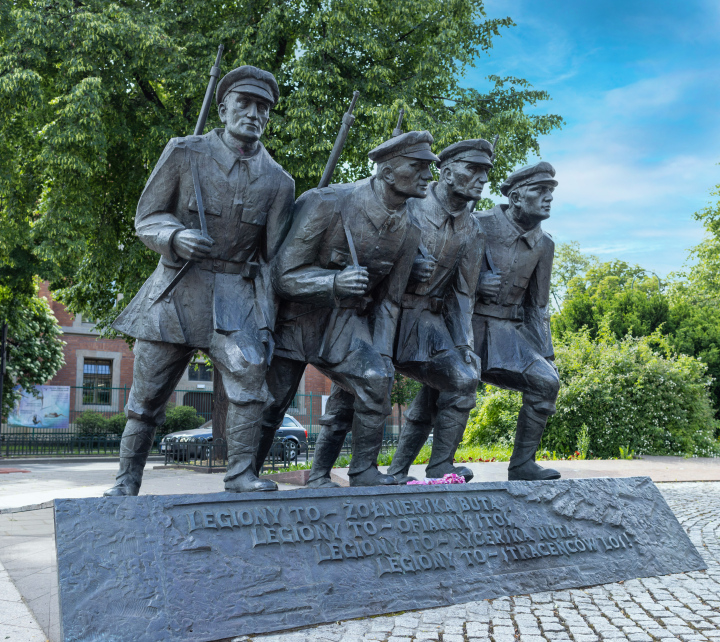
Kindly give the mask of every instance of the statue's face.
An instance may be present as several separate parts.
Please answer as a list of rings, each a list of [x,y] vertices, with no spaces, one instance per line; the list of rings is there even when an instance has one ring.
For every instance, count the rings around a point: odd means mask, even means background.
[[[225,126],[225,130],[233,137],[245,143],[250,143],[258,141],[262,134],[269,118],[270,104],[255,95],[238,92],[229,92],[219,107],[219,115],[222,122]]]
[[[551,204],[553,199],[554,186],[550,183],[536,183],[512,193],[512,201],[523,223],[535,225],[550,217]]]
[[[426,197],[429,184],[432,179],[432,174],[430,170],[430,161],[426,160],[403,157],[392,169],[393,180],[391,184],[395,192],[408,198],[424,198]]]
[[[481,198],[483,189],[488,180],[488,174],[490,166],[462,161],[456,161],[448,165],[442,172],[443,177],[450,187],[453,194],[467,201],[475,200],[476,201]]]

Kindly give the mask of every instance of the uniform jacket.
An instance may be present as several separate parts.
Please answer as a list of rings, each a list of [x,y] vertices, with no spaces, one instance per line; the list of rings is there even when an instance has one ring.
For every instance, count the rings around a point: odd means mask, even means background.
[[[484,249],[484,239],[478,223],[469,208],[458,214],[447,211],[436,195],[437,182],[430,185],[426,199],[412,199],[413,214],[421,229],[423,247],[438,261],[430,280],[420,283],[411,281],[403,298],[396,354],[397,363],[424,362],[440,352],[457,347],[473,347],[472,315],[475,302],[475,287],[477,283]]]
[[[388,211],[373,190],[374,177],[350,184],[309,191],[298,200],[293,226],[274,263],[273,282],[280,295],[289,301],[283,304],[277,326],[277,352],[288,358],[309,361],[319,360],[329,364],[338,364],[364,341],[380,353],[391,358],[401,302],[420,241],[420,231],[409,213],[409,204],[396,213]],[[360,266],[368,268],[370,284],[365,296],[339,300],[334,293],[334,277],[353,262],[342,220],[347,222],[355,245]]]
[[[499,294],[496,300],[486,301],[478,294],[473,322],[475,333],[475,348],[481,358],[483,370],[509,370],[523,373],[536,359],[553,358],[554,354],[550,332],[548,308],[554,247],[553,239],[538,226],[527,232],[517,226],[507,213],[508,205],[501,205],[476,215],[486,240],[486,249],[481,271],[491,270],[503,278]]]
[[[269,333],[274,326],[276,305],[270,284],[267,264],[277,252],[291,224],[294,201],[294,181],[269,155],[262,145],[254,156],[245,159],[223,142],[223,129],[217,129],[205,135],[171,139],[152,173],[139,200],[135,222],[136,232],[145,245],[161,255],[157,268],[113,325],[116,330],[140,339],[208,348],[216,333],[224,335],[239,331]],[[196,158],[209,235],[215,242],[204,265],[208,270],[194,265],[166,299],[154,302],[185,262],[173,252],[172,241],[175,234],[184,229],[201,229],[190,166],[190,156]],[[238,273],[248,260],[260,264],[259,274],[253,278]]]

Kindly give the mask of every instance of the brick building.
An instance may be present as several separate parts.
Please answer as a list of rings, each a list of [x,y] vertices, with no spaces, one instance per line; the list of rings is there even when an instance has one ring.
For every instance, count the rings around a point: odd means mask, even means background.
[[[47,385],[71,386],[71,419],[79,413],[90,410],[110,415],[122,412],[132,384],[134,356],[126,341],[122,339],[109,339],[100,337],[92,320],[70,314],[63,304],[54,300],[46,283],[42,283],[39,295],[48,300],[63,332],[65,364]],[[206,368],[200,357],[197,362],[187,369],[178,385],[171,401],[179,405],[193,406],[202,414],[210,418],[213,388],[212,371]],[[330,394],[331,382],[313,367],[308,365],[298,391],[298,396],[289,412],[308,424],[315,423],[321,411],[323,398]]]

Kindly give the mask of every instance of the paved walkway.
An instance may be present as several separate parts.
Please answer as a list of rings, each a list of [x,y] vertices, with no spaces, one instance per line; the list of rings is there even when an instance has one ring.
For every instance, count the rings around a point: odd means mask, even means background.
[[[430,639],[445,642],[598,642],[602,640],[689,642],[696,640],[720,640],[720,483],[705,482],[697,483],[659,483],[660,490],[708,564],[708,571],[631,581],[590,588],[499,599],[314,627],[296,632],[236,639],[269,642],[356,642],[368,640],[391,642],[419,642]],[[0,514],[0,641],[58,640],[58,614],[52,509],[40,509]],[[98,496],[113,480],[116,462],[41,463],[11,464],[30,472],[3,475],[0,482],[0,508],[40,503],[56,497]],[[687,477],[715,474],[720,467],[718,460],[684,460],[677,458],[650,458],[638,461],[596,462],[557,462],[575,468],[582,476],[677,475],[681,472]],[[143,489],[147,494],[221,491],[223,476],[148,468]],[[476,464],[483,478],[501,474],[505,464]],[[6,459],[0,467],[10,467]],[[564,476],[573,476],[563,469]]]
[[[645,456],[641,459],[631,460],[598,460],[542,461],[541,466],[558,469],[564,478],[613,477],[648,476],[655,482],[696,481],[720,481],[720,458],[692,458],[657,456]],[[508,462],[485,462],[461,464],[471,469],[475,476],[473,481],[506,481]],[[410,467],[410,474],[421,479],[424,478],[424,465]],[[341,479],[347,481],[347,469],[336,469],[332,473]]]
[[[113,485],[117,467],[117,460],[93,461],[41,461],[0,459],[0,472],[21,469],[28,472],[4,474],[0,478],[0,510],[44,503],[56,498],[100,497],[103,491]],[[646,457],[640,460],[599,460],[546,462],[542,465],[553,466],[560,470],[564,478],[650,476],[655,482],[678,481],[720,481],[720,458]],[[147,463],[141,494],[211,493],[223,491],[223,474],[208,474],[163,467],[161,458]],[[475,481],[498,481],[507,479],[507,462],[469,463],[475,474]],[[424,478],[424,466],[412,466],[410,473]],[[335,469],[334,474],[347,479],[347,469]],[[288,490],[296,487],[283,484],[282,489]]]

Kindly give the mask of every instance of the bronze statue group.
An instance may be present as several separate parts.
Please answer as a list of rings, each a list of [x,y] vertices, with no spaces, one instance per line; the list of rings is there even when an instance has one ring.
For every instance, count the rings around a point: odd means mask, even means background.
[[[334,383],[317,440],[308,487],[335,487],[329,475],[349,431],[352,436],[350,486],[401,485],[411,480],[408,469],[432,432],[432,453],[425,472],[428,478],[455,473],[470,481],[472,471],[452,465],[481,381],[524,393],[508,475],[511,480],[558,479],[560,474],[535,464],[535,454],[549,416],[554,413],[559,384],[549,329],[548,302],[554,244],[540,225],[549,215],[556,180],[554,168],[545,161],[513,172],[499,188],[509,202],[485,212],[474,211],[493,164],[493,145],[482,139],[458,141],[435,155],[429,131],[412,131],[395,136],[367,153],[376,166],[374,176],[351,184],[337,184],[308,191],[295,201],[294,180],[270,156],[259,140],[280,92],[271,73],[246,65],[227,73],[217,85],[216,100],[224,128],[169,141],[139,200],[135,224],[140,240],[161,256],[157,268],[113,326],[136,340],[133,385],[126,407],[128,421],[122,437],[119,474],[108,496],[137,495],[156,429],[163,423],[167,402],[197,349],[206,353],[222,376],[229,401],[226,426],[228,457],[225,490],[233,492],[276,490],[276,484],[258,475],[308,363],[314,366]],[[423,384],[406,415],[392,464],[385,475],[377,466],[396,371]],[[430,167],[434,163],[440,178],[434,183]]]

